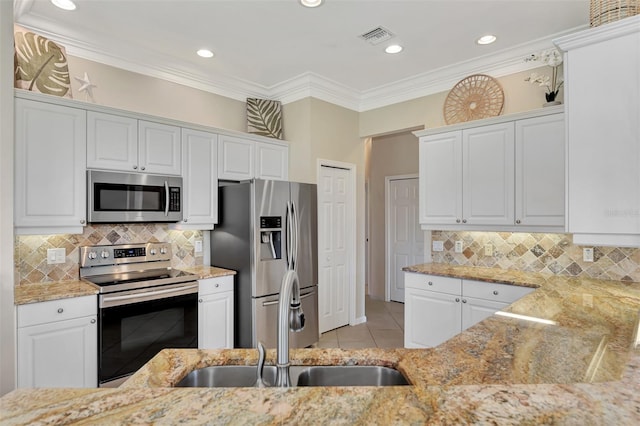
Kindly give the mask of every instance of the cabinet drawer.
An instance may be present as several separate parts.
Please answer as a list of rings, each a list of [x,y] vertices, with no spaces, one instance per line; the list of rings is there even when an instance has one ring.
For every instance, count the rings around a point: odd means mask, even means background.
[[[198,292],[200,296],[217,293],[229,291],[233,291],[234,287],[234,276],[225,276],[223,277],[211,278],[199,280],[199,290]]]
[[[34,325],[90,316],[97,315],[97,296],[81,296],[83,297],[69,298],[49,301],[23,305],[19,305],[17,311],[17,323],[18,327],[24,327]]]
[[[426,290],[455,295],[461,295],[462,283],[461,279],[457,278],[446,277],[429,275],[412,273],[405,273],[405,287]]]
[[[493,283],[467,280],[463,280],[462,289],[462,293],[463,297],[473,297],[482,299],[498,301],[508,303],[512,303],[517,300],[535,290],[532,288],[513,285]]]

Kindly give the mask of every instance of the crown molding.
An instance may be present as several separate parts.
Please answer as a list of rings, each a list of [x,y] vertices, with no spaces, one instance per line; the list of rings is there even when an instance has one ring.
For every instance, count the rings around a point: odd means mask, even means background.
[[[30,12],[34,0],[14,0],[14,20],[18,25],[42,35],[63,45],[68,53],[74,56],[133,72],[158,78],[243,102],[250,97],[277,100],[285,104],[309,97],[313,97],[354,111],[361,112],[415,99],[448,90],[464,77],[472,74],[481,73],[498,77],[541,66],[524,60],[527,55],[553,46],[552,40],[564,37],[588,27],[580,27],[500,51],[407,78],[396,82],[364,91],[356,90],[312,72],[308,72],[271,86],[266,86],[227,75],[203,75],[181,66],[171,57],[144,51],[134,50],[125,44],[114,47],[111,40],[87,39],[85,34],[73,34],[62,37],[63,29],[53,27],[53,31],[42,31],[43,27],[50,27],[52,23]]]
[[[590,45],[599,42],[640,32],[640,15],[626,18],[597,27],[589,28],[588,31],[575,32],[565,36],[559,36],[552,41],[561,51],[565,51]]]

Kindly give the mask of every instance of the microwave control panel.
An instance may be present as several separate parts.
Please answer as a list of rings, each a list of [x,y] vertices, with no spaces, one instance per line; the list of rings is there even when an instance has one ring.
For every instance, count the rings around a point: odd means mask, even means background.
[[[170,187],[169,190],[169,211],[176,212],[177,212],[181,211],[180,204],[181,204],[180,199],[180,188],[178,187]]]

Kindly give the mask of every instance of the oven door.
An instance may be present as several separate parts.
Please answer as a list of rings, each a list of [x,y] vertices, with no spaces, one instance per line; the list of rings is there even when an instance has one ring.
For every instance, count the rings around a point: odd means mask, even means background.
[[[131,291],[100,295],[99,300],[99,347],[98,378],[100,387],[109,386],[108,382],[130,375],[140,368],[161,350],[167,348],[198,348],[198,324],[197,281],[188,283]]]

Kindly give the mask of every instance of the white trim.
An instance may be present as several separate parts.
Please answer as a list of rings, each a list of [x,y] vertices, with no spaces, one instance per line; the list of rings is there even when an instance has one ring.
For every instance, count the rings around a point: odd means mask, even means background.
[[[636,16],[628,17],[615,22],[608,23],[599,27],[589,28],[587,31],[575,32],[565,36],[561,36],[552,40],[555,45],[562,51],[566,51],[582,47],[631,34],[636,33],[640,31],[640,15]]]
[[[316,180],[320,186],[321,169],[323,166],[342,169],[349,171],[349,188],[351,195],[350,211],[348,213],[348,219],[347,228],[352,230],[351,235],[346,239],[348,247],[347,251],[349,259],[349,269],[348,273],[349,285],[349,325],[356,325],[366,321],[366,316],[356,318],[357,302],[357,278],[356,274],[357,252],[357,241],[356,216],[357,204],[356,181],[357,177],[356,164],[317,158],[317,175]]]
[[[386,176],[385,179],[385,301],[390,302],[390,292],[391,274],[390,259],[391,251],[390,243],[391,225],[390,221],[391,213],[390,186],[392,181],[412,179],[418,179],[420,174],[407,174],[405,175],[400,175]]]

